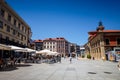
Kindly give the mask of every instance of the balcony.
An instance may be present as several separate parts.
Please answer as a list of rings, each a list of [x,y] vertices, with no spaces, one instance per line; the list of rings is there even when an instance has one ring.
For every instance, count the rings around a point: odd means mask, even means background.
[[[13,41],[8,40],[1,38],[0,40],[0,44],[11,45],[22,47],[24,48],[28,46],[23,45]]]

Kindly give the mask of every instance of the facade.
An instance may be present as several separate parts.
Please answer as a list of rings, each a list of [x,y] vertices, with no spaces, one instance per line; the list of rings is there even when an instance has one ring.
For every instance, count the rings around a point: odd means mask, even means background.
[[[51,50],[49,51],[57,52],[57,44],[56,39],[52,38],[48,38],[44,40],[43,41],[43,48],[46,49]]]
[[[109,51],[115,50],[113,49],[116,47],[120,47],[120,30],[104,30],[104,25],[103,27],[102,22],[99,22],[99,26],[97,27],[96,31],[92,31],[88,32],[89,36],[88,41],[89,42],[85,44],[85,53],[88,54],[89,54],[93,57],[91,58],[100,59],[104,59],[102,58],[107,59],[107,57],[108,57],[106,53]]]
[[[85,50],[84,46],[80,46],[80,56],[83,57],[85,56]]]
[[[51,51],[61,53],[62,56],[66,56],[68,53],[68,42],[69,41],[65,40],[66,39],[61,37],[59,38],[50,38],[43,40],[43,48],[46,49],[50,50]]]
[[[81,52],[80,47],[79,45],[76,45],[76,51],[77,57],[79,57]]]
[[[4,0],[0,0],[0,44],[13,45],[23,47],[30,47],[30,42],[31,36],[32,34],[31,29],[27,23],[11,8]]]
[[[69,43],[70,51],[70,55],[68,55],[74,57],[77,56],[75,57],[80,56],[80,46],[74,43]]]
[[[42,50],[43,50],[43,40],[34,40],[34,42],[33,42],[35,45],[35,50],[39,51]]]

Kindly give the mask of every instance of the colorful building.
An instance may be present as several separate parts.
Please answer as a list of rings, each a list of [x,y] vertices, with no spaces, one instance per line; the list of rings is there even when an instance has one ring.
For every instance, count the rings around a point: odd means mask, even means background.
[[[42,50],[43,50],[43,40],[39,40],[41,39],[37,40],[34,40],[33,42],[35,45],[35,50],[39,51]]]
[[[56,52],[61,53],[62,56],[64,56],[68,55],[68,42],[65,38],[61,37],[57,38],[48,38],[44,40],[43,41],[43,47],[44,49],[48,49],[48,50]]]
[[[103,24],[102,26],[102,22],[99,22],[99,26],[97,27],[96,31],[92,31],[88,32],[89,36],[88,41],[85,45],[85,53],[87,54],[89,54],[93,57],[91,58],[99,59],[103,59],[101,58],[108,59],[108,57],[107,52],[112,51],[117,47],[120,47],[120,30],[105,30]]]

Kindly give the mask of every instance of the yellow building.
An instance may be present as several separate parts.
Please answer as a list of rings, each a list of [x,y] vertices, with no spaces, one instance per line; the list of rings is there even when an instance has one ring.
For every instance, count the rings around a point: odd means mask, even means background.
[[[85,52],[88,56],[89,53],[93,59],[107,59],[108,61],[108,52],[111,51],[115,51],[113,50],[117,47],[120,47],[120,30],[104,30],[104,25],[103,27],[102,22],[99,22],[99,26],[97,27],[96,31],[92,31],[88,32],[89,36],[88,38],[88,42],[84,45],[85,47]]]
[[[30,42],[31,36],[32,34],[31,29],[27,23],[11,8],[4,0],[0,0],[0,44],[13,45],[23,47],[30,47]]]

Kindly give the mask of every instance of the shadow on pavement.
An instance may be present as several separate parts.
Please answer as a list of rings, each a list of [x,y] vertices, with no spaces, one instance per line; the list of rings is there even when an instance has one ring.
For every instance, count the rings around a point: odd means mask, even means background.
[[[14,66],[19,67],[28,67],[33,65],[27,64],[18,64]]]
[[[33,65],[27,64],[16,64],[15,66],[11,66],[3,68],[0,68],[0,72],[7,71],[11,71],[19,69],[18,67],[28,67]]]
[[[6,68],[2,69],[4,68],[0,68],[0,72],[7,71],[11,71],[19,69],[15,67],[8,67]]]

